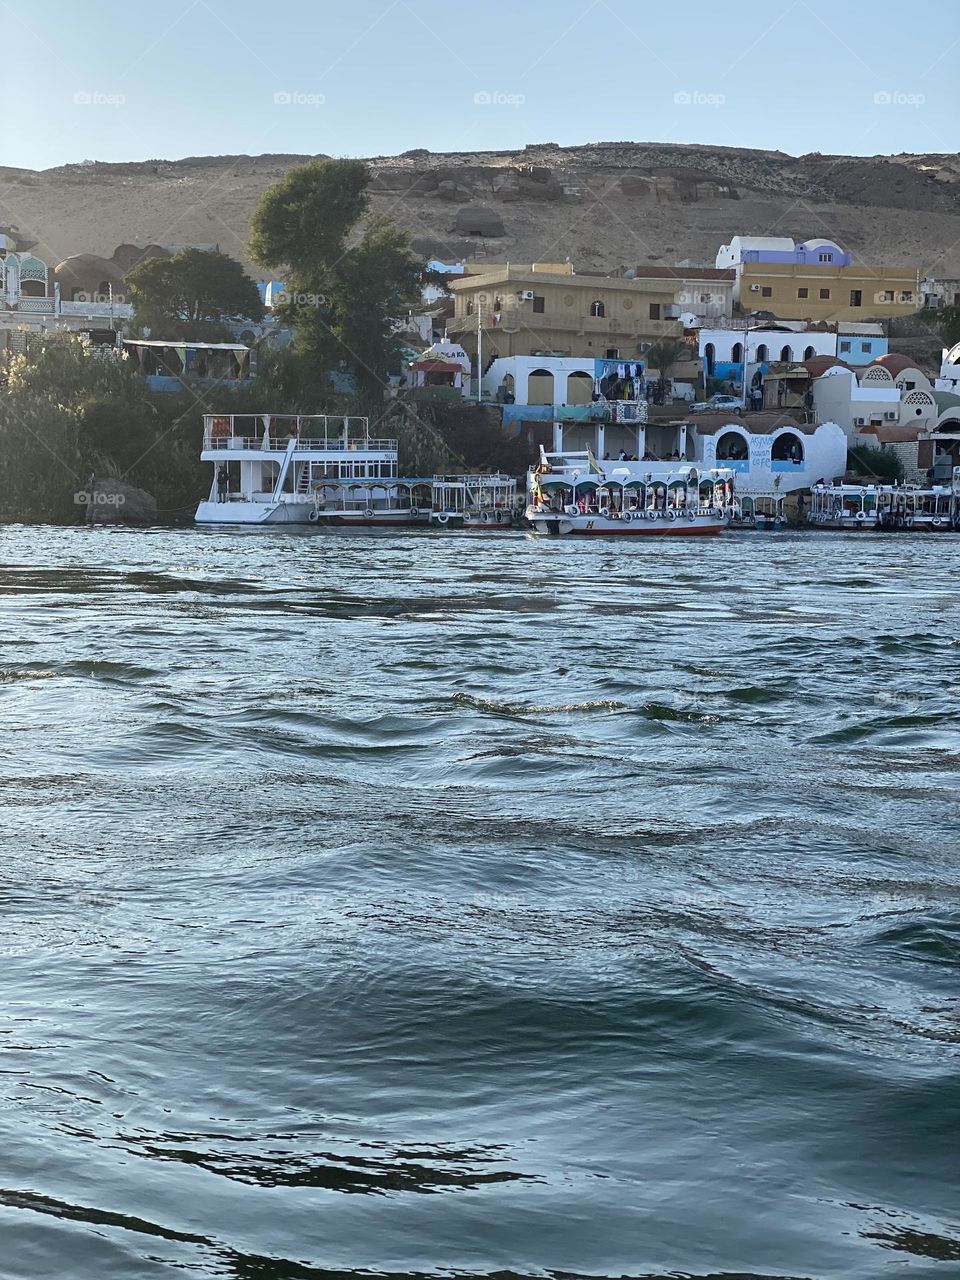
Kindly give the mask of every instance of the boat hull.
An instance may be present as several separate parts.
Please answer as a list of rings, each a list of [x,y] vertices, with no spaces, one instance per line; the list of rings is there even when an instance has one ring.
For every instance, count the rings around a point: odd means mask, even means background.
[[[682,516],[674,520],[638,518],[625,519],[611,516],[587,515],[572,516],[560,513],[540,513],[528,511],[527,517],[536,533],[549,536],[599,536],[666,537],[717,536],[727,529],[729,522],[726,516],[700,515],[693,517]]]

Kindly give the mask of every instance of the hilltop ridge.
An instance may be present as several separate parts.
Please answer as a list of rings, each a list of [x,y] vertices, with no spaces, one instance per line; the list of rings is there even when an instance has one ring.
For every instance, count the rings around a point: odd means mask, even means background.
[[[703,145],[624,141],[565,146],[546,141],[517,150],[436,153],[423,148],[369,158],[373,215],[388,217],[407,229],[423,256],[523,261],[572,261],[578,270],[610,271],[652,262],[713,262],[718,247],[736,233],[833,237],[863,262],[915,264],[923,274],[960,277],[960,157],[956,154],[848,156],[804,155]],[[275,153],[117,163],[83,162],[40,171],[0,166],[0,215],[38,240],[38,252],[52,263],[79,251],[108,255],[121,243],[214,243],[246,262],[247,221],[262,192],[293,166],[315,157]]]

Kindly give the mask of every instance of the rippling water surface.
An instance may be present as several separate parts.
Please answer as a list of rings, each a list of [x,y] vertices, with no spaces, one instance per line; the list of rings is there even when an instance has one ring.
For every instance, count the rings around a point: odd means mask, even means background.
[[[948,1277],[960,1275],[960,796],[959,541],[787,534],[634,545],[487,535],[151,532],[6,527],[0,534],[0,910],[4,999],[0,1008],[0,1275],[138,1280],[169,1274],[260,1280],[347,1276]]]

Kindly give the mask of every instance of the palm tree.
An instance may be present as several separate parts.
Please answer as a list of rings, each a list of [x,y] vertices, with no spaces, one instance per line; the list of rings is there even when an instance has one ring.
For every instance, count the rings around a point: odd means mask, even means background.
[[[645,354],[646,368],[655,367],[658,371],[662,391],[665,395],[667,379],[670,371],[680,360],[689,356],[689,348],[687,343],[677,337],[663,337],[652,344]]]

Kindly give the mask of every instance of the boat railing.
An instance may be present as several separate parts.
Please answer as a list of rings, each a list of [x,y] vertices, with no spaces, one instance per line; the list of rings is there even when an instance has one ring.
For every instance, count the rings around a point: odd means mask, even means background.
[[[397,452],[397,439],[381,438],[364,438],[281,436],[271,434],[266,443],[262,434],[253,436],[243,435],[217,435],[209,430],[205,432],[204,448],[210,450],[247,450],[276,453],[287,452],[291,438],[295,440],[294,452],[313,451],[318,452]]]

